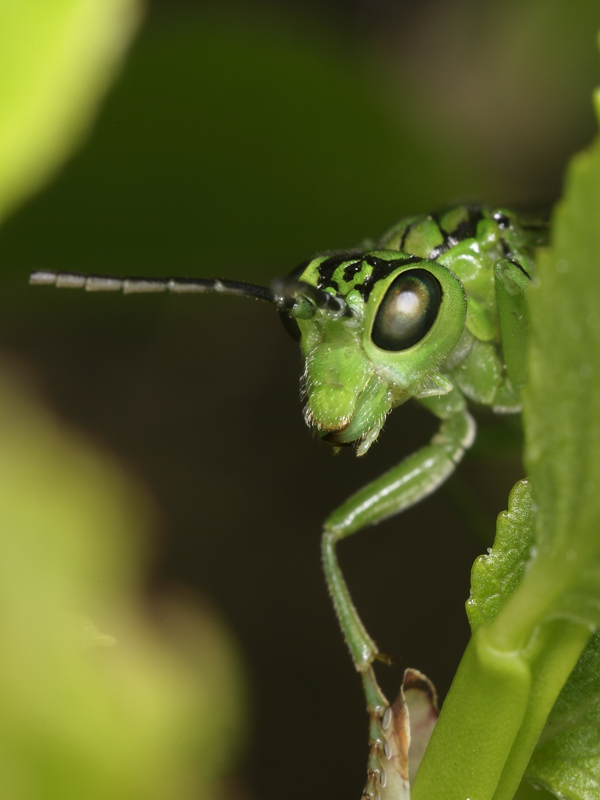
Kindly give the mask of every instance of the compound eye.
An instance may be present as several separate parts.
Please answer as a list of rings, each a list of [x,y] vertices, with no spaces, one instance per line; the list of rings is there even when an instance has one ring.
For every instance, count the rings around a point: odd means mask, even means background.
[[[412,269],[403,272],[391,283],[381,302],[374,321],[371,336],[375,345],[384,350],[397,352],[407,349],[421,341],[435,323],[442,301],[442,289],[438,280],[426,269]]]

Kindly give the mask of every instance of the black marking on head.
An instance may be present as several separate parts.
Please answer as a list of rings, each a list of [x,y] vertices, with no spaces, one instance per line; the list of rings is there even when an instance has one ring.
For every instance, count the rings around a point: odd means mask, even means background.
[[[360,272],[362,268],[362,261],[358,261],[354,263],[347,266],[344,271],[343,275],[343,279],[346,283],[351,282],[358,272]]]
[[[376,283],[383,278],[387,276],[398,268],[404,265],[422,261],[419,257],[411,255],[406,258],[385,260],[376,256],[366,255],[362,260],[372,267],[372,272],[366,277],[362,284],[356,285],[355,288],[360,294],[364,301],[368,301],[371,292]]]
[[[476,237],[478,224],[484,217],[481,206],[466,206],[468,214],[467,219],[460,222],[456,228],[452,231],[448,232],[441,226],[440,221],[441,214],[437,213],[432,215],[437,224],[444,238],[442,244],[432,249],[427,257],[430,260],[434,260],[464,240]]]
[[[327,258],[319,265],[318,270],[319,277],[318,288],[321,289],[331,288],[337,293],[339,293],[339,287],[336,281],[333,281],[333,275],[337,268],[345,262],[354,260],[358,262],[360,270],[360,261],[362,253],[352,252],[345,252],[332,255]]]

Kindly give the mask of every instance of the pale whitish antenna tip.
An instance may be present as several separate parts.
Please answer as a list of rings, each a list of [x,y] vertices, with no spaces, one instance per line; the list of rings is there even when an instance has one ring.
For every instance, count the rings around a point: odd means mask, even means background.
[[[56,273],[54,272],[40,270],[32,272],[29,278],[29,283],[35,285],[54,285],[56,281]]]

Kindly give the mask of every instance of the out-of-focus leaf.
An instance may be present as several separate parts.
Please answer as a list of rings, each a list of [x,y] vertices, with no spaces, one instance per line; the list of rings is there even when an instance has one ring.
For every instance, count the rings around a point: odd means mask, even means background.
[[[0,4],[0,219],[42,184],[58,167],[88,127],[97,104],[115,73],[138,18],[139,0],[4,0]]]
[[[243,707],[236,656],[224,630],[210,614],[193,612],[188,603],[170,601],[160,612],[166,631],[160,635],[140,612],[143,553],[141,534],[149,510],[119,469],[29,401],[23,390],[3,383],[0,389],[0,595],[0,796],[29,800],[211,798],[214,780],[225,770],[235,750]]]
[[[378,69],[368,41],[348,39],[339,33],[320,29],[282,9],[274,15],[226,1],[217,8],[205,3],[154,4],[128,58],[126,71],[111,92],[89,142],[51,187],[13,218],[0,237],[0,254],[15,276],[34,267],[149,275],[222,275],[266,284],[319,250],[356,246],[366,236],[378,237],[402,215],[436,208],[454,196],[493,198],[499,190],[483,164],[476,170],[463,140],[451,147],[447,139],[428,139],[403,87],[390,86],[388,70]],[[10,306],[29,306],[31,293]],[[392,111],[399,102],[402,114]]]

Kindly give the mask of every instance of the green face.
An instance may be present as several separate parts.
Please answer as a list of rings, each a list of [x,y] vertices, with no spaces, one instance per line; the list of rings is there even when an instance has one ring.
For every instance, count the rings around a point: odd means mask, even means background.
[[[306,419],[322,438],[337,446],[361,440],[359,455],[377,438],[389,410],[421,392],[457,343],[465,324],[466,300],[462,285],[451,271],[440,264],[395,250],[379,250],[366,253],[341,254],[315,258],[294,276],[300,281],[343,299],[347,305],[346,313],[313,307],[309,313],[305,307],[298,312],[291,311],[300,332],[300,345],[305,361]]]

